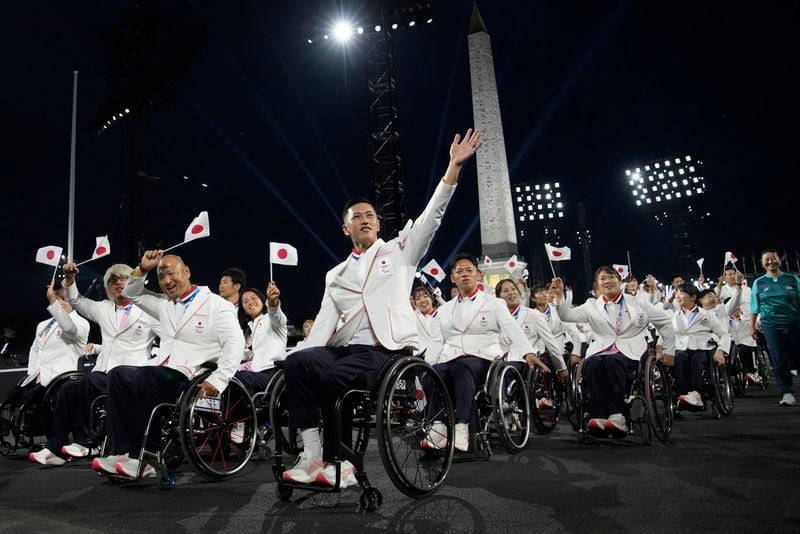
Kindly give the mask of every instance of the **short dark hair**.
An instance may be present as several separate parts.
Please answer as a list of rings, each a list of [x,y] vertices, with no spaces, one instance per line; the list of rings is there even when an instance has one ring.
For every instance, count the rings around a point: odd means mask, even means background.
[[[639,282],[637,278],[632,275],[628,275],[621,281],[626,284],[632,282],[632,281],[637,283]]]
[[[731,271],[736,271],[736,269],[732,263],[727,263],[724,269],[724,272]]]
[[[451,269],[450,267],[451,272],[455,270],[455,267],[458,262],[463,260],[467,260],[478,270],[478,265],[476,260],[474,256],[470,254],[466,253],[457,253],[454,257],[451,263]]]
[[[230,277],[231,281],[233,285],[239,284],[240,288],[239,290],[241,294],[243,289],[246,285],[246,276],[245,272],[240,269],[233,267],[231,267],[224,270],[221,275],[221,278],[226,276]]]
[[[531,297],[534,297],[537,293],[544,292],[548,292],[549,290],[549,286],[547,285],[536,285],[538,286],[534,286],[531,290]]]
[[[506,283],[511,283],[515,288],[516,290],[516,283],[511,279],[506,278],[508,279],[503,279],[499,281],[495,287],[495,296],[499,298],[502,290],[502,286]]]
[[[763,258],[764,255],[768,253],[772,253],[776,254],[779,258],[780,260],[780,254],[777,249],[771,248],[767,248],[762,251],[759,257],[759,258]]]
[[[433,300],[433,296],[430,290],[423,286],[418,286],[413,289],[411,293],[411,298],[416,299],[418,294],[423,293],[427,295]]]
[[[369,204],[376,213],[376,215],[379,215],[374,203],[370,200],[366,198],[362,197],[355,197],[348,200],[344,205],[342,211],[342,220],[346,222],[348,212],[352,206],[357,204],[364,203]]]
[[[621,276],[617,270],[607,265],[603,265],[595,270],[594,277],[595,284],[600,274],[613,274],[617,279],[621,281]]]
[[[673,274],[670,280],[672,281],[676,278],[680,278],[683,279],[683,275],[681,274]]]
[[[707,295],[710,294],[715,294],[713,289],[707,288],[708,289],[704,289],[701,291],[697,292],[697,300],[700,301]]]
[[[683,283],[678,288],[679,291],[688,295],[696,299],[698,298],[698,290],[693,284],[689,283]]]

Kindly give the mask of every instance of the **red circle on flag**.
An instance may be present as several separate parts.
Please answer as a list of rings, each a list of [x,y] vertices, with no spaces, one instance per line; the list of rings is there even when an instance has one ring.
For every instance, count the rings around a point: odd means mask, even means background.
[[[386,260],[381,260],[380,264],[383,265],[387,264],[386,263]]]
[[[424,400],[424,392],[421,390],[417,389],[415,393],[416,399],[419,400]]]
[[[287,258],[288,256],[288,251],[284,248],[282,248],[277,251],[277,255],[279,259],[283,260]]]
[[[55,256],[55,252],[53,250],[49,250],[46,252],[46,256],[48,260],[52,260]]]
[[[430,272],[431,274],[431,275],[435,276],[439,274],[439,270],[436,268],[432,268]]]
[[[196,224],[191,229],[191,233],[194,234],[198,234],[203,232],[204,228],[202,225]]]
[[[509,262],[509,266],[513,268],[517,265],[516,264],[514,261],[510,261],[512,262]]]
[[[98,255],[105,254],[107,251],[106,247],[102,246],[98,246],[100,247],[97,247],[95,253]]]
[[[620,273],[624,272],[624,268],[620,267],[617,268],[617,269]]]
[[[562,252],[555,250],[551,252],[554,257],[559,257],[563,255]]]

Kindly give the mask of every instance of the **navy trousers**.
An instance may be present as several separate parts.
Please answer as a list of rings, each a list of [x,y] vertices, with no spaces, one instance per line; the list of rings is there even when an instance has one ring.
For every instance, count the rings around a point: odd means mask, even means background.
[[[705,350],[688,350],[686,351],[676,351],[675,356],[674,372],[675,376],[677,393],[682,396],[690,391],[696,391],[703,394],[703,372],[706,368],[709,357],[709,351]]]
[[[610,415],[618,413],[626,414],[627,408],[625,403],[627,374],[637,369],[638,362],[627,357],[620,352],[607,355],[594,355],[586,358],[582,370],[583,380],[583,391],[587,401],[591,418],[606,418]]]
[[[472,415],[473,401],[478,387],[485,382],[491,361],[475,356],[463,355],[447,362],[434,365],[436,371],[444,381],[448,390],[455,397],[455,411],[456,423],[469,423]],[[434,411],[438,413],[438,405]]]
[[[291,427],[300,429],[315,428],[319,426],[321,410],[323,425],[323,459],[327,462],[335,461],[338,444],[335,439],[336,431],[336,413],[335,409],[337,401],[346,391],[355,387],[367,387],[371,385],[381,367],[394,353],[379,347],[367,345],[349,345],[342,347],[313,347],[293,353],[287,358],[284,366],[289,416]],[[352,410],[348,403],[343,404],[342,411],[341,442],[350,448],[352,440]]]
[[[46,447],[55,454],[60,454],[61,448],[69,442],[69,436],[72,432],[74,442],[88,445],[93,437],[91,433],[90,422],[91,415],[90,410],[92,402],[96,397],[107,394],[108,374],[101,372],[87,372],[78,380],[70,380],[60,388],[57,395],[53,420]]]

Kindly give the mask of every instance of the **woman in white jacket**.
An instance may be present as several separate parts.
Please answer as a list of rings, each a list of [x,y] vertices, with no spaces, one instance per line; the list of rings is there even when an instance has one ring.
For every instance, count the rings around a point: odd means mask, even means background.
[[[235,375],[248,389],[253,394],[264,391],[276,371],[275,362],[285,359],[288,333],[286,315],[281,311],[280,292],[274,281],[269,283],[266,297],[259,289],[247,288],[242,292],[238,314],[243,327],[246,343],[243,363]]]

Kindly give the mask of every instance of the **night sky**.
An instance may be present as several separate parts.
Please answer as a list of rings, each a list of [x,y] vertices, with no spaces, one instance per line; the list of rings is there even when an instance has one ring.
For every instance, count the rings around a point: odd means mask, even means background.
[[[577,283],[583,269],[575,236],[575,202],[588,201],[593,265],[623,262],[630,249],[635,275],[652,272],[665,281],[675,268],[669,232],[632,203],[623,170],[647,161],[689,154],[703,160],[711,217],[691,229],[693,256],[704,256],[710,273],[721,267],[725,249],[745,258],[766,246],[787,250],[793,267],[798,242],[794,223],[798,110],[798,1],[739,4],[727,2],[558,2],[494,0],[477,2],[491,37],[512,183],[549,180],[561,182],[567,207],[564,234],[577,257],[562,272]],[[189,72],[177,81],[175,96],[152,113],[148,143],[151,174],[159,177],[157,208],[152,220],[166,246],[180,242],[187,224],[202,209],[210,212],[212,236],[177,249],[191,267],[194,281],[216,289],[220,272],[229,265],[243,268],[254,286],[264,287],[268,277],[268,241],[290,242],[299,249],[300,267],[275,267],[286,313],[295,324],[315,314],[322,294],[324,273],[348,254],[351,245],[341,232],[340,208],[349,196],[370,196],[366,76],[360,46],[308,45],[304,28],[327,25],[340,5],[358,23],[358,2],[204,2],[160,2],[171,17],[198,24],[204,36]],[[121,224],[123,132],[118,126],[97,137],[91,129],[109,100],[109,44],[129,2],[15,2],[5,6],[2,24],[3,194],[0,327],[14,325],[22,347],[30,342],[34,322],[46,317],[44,291],[51,269],[33,262],[36,248],[50,244],[66,246],[72,82],[72,69],[79,69],[76,243],[77,260],[88,259],[97,235],[110,234],[112,250]],[[453,135],[473,125],[466,37],[472,2],[434,0],[434,22],[396,33],[395,43],[401,136],[409,215],[419,214],[447,163],[447,150]],[[474,165],[468,164],[430,254],[443,264],[458,250],[481,254]],[[113,256],[85,266],[78,285],[84,288],[113,261]]]

